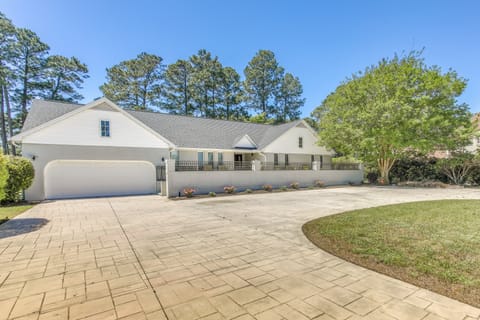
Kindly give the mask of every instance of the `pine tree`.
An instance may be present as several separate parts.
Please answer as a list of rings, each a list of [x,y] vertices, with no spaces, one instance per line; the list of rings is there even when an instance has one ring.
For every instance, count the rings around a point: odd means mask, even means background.
[[[185,60],[178,60],[178,61],[168,66],[165,74],[164,95],[164,99],[161,107],[168,112],[174,114],[193,115],[195,111],[192,98],[192,86],[191,82],[192,80],[193,68],[190,62]]]
[[[249,107],[264,114],[267,119],[273,116],[277,113],[275,109],[275,97],[279,88],[283,76],[284,70],[278,63],[273,52],[266,50],[260,50],[252,59],[248,64],[244,71],[245,77],[244,86],[246,94],[245,99]]]
[[[242,104],[243,94],[243,90],[239,75],[236,70],[230,67],[225,67],[222,71],[222,77],[220,81],[220,88],[221,106],[218,118],[227,119],[225,120],[236,119],[244,119],[248,117],[248,113],[246,109]]]
[[[22,127],[28,112],[28,107],[33,97],[39,94],[42,89],[41,79],[45,64],[49,46],[41,41],[39,37],[32,31],[27,29],[19,28],[16,33],[16,41],[12,47],[12,60],[14,76],[16,80],[16,84],[14,92],[14,100],[18,107],[19,126]]]
[[[300,108],[305,104],[305,100],[303,97],[302,99],[303,89],[299,79],[291,74],[290,73],[286,73],[281,82],[280,87],[277,93],[275,98],[277,107],[276,112],[277,122],[284,122],[299,119],[301,113]]]
[[[107,69],[107,82],[100,86],[100,89],[107,98],[113,101],[122,107],[130,109],[147,110],[160,106],[160,102],[163,76],[163,67],[162,63],[163,59],[159,56],[142,52],[134,59],[123,61]]]
[[[88,79],[88,69],[86,65],[82,63],[75,57],[68,58],[63,56],[55,55],[47,57],[42,83],[43,89],[41,95],[44,99],[57,100],[71,102],[77,102],[84,97],[77,91],[83,87],[82,86],[84,79]]]
[[[218,106],[221,100],[219,89],[221,81],[223,67],[216,56],[212,58],[212,54],[204,49],[200,49],[197,54],[190,57],[190,62],[193,68],[192,79],[192,96],[196,109],[200,116],[211,118],[217,118]]]

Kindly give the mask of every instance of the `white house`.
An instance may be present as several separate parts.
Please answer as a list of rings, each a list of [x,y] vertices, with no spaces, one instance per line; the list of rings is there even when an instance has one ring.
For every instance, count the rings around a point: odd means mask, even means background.
[[[331,160],[332,152],[318,145],[316,133],[304,121],[300,120],[280,125],[269,125],[209,119],[149,112],[123,110],[105,97],[85,105],[81,105],[39,100],[34,101],[21,133],[11,138],[14,143],[21,144],[23,156],[31,159],[36,172],[33,184],[26,192],[26,200],[36,200],[81,197],[159,193],[173,197],[186,187],[193,186],[200,192],[219,191],[226,185],[234,185],[240,188],[259,188],[262,184],[283,185],[296,181],[304,185],[320,180],[333,184],[362,181],[362,172],[357,168],[345,168],[350,170],[332,170]]]

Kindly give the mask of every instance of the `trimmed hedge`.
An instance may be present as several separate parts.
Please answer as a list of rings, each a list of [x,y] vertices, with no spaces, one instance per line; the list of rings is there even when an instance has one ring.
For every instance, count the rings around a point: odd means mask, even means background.
[[[3,200],[7,202],[16,202],[22,199],[22,191],[30,187],[33,181],[34,175],[34,169],[32,163],[28,159],[21,157],[14,157],[12,156],[7,158],[6,164],[6,168],[8,172],[8,177],[6,185],[4,189],[5,191],[5,196]]]

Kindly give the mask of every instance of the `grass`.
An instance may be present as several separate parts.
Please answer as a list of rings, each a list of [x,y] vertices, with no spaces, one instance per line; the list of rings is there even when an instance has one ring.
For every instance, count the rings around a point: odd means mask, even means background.
[[[21,204],[19,205],[15,205],[1,206],[0,209],[0,224],[1,224],[33,207],[33,205],[29,205]]]
[[[321,218],[306,223],[303,227],[304,234],[317,246],[344,259],[365,267],[431,290],[475,306],[480,307],[480,200],[443,200],[437,201],[418,202],[364,209]]]

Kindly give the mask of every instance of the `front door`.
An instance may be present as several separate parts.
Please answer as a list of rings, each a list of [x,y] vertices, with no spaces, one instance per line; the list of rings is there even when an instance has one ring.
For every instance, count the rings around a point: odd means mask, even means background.
[[[235,170],[236,170],[242,167],[243,155],[241,154],[234,154],[234,166]]]

